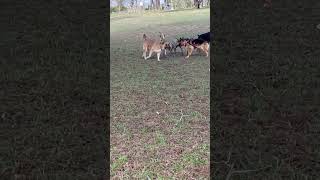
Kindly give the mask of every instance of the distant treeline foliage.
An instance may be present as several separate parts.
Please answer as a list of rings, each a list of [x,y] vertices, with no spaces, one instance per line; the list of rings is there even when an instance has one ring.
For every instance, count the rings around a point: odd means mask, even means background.
[[[111,0],[111,4],[115,6],[110,8],[110,11],[113,12],[125,11],[134,10],[132,11],[141,10],[155,10],[176,9],[181,9],[196,8],[209,7],[210,5],[210,0],[164,0],[164,3],[160,4],[160,0],[149,0],[149,3],[145,4],[143,0]]]

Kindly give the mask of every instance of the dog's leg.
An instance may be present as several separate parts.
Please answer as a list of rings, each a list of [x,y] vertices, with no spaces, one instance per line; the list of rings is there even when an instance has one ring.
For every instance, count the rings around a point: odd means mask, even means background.
[[[194,47],[193,46],[189,46],[186,48],[187,54],[186,58],[185,56],[186,59],[190,57],[194,49]]]
[[[202,50],[206,55],[207,58],[208,56],[208,50],[204,48],[201,48]]]
[[[160,61],[160,56],[161,52],[157,52],[157,60]]]
[[[182,47],[180,46],[181,52],[183,57],[184,53]]]
[[[208,50],[204,49],[201,50],[206,54],[206,57],[208,57]]]
[[[207,54],[205,48],[204,50],[203,46],[200,46],[197,48],[199,53],[201,52],[205,52],[203,53]],[[200,50],[201,50],[201,51],[200,52]]]
[[[200,53],[201,52],[200,49],[203,50],[201,46],[197,48],[196,49],[197,53]]]
[[[145,49],[143,47],[143,51],[142,58],[145,58]]]
[[[206,57],[208,57],[209,53],[209,46],[211,45],[207,44],[204,48],[206,53]]]
[[[142,56],[146,61],[146,53],[148,52],[144,51]]]
[[[167,55],[166,53],[166,49],[164,49],[164,54]]]
[[[189,51],[187,47],[186,49],[187,57],[186,55],[185,59],[189,58]]]
[[[151,50],[150,49],[149,56],[145,59],[149,59],[152,55],[153,51]]]

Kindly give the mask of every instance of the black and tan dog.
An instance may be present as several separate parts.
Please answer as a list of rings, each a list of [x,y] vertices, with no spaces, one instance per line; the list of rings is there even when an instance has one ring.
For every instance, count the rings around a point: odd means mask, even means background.
[[[181,45],[186,47],[187,52],[187,56],[185,57],[186,59],[190,57],[191,56],[193,51],[196,49],[198,49],[204,52],[205,52],[207,58],[209,54],[209,46],[210,46],[208,42],[202,39],[185,39],[181,41]]]
[[[171,51],[169,52],[171,53],[173,52],[176,53],[177,45],[177,41],[166,41],[165,44],[165,50]]]
[[[205,33],[200,35],[198,35],[198,39],[201,39],[210,43],[210,32]]]
[[[187,47],[186,46],[184,43],[185,40],[190,40],[186,38],[180,38],[178,39],[177,39],[169,41],[166,40],[165,43],[165,49],[169,51],[170,51],[170,53],[174,52],[175,53],[177,52],[177,48],[179,47],[181,51],[181,52],[183,56],[183,48]]]
[[[212,37],[212,33],[211,35],[210,32],[205,33],[200,35],[198,35],[198,39],[201,39],[210,43],[210,37]],[[213,61],[211,61],[212,66],[213,70],[214,72],[215,70],[215,66]],[[210,69],[209,70],[210,72]]]
[[[191,40],[188,38],[182,38],[184,37],[177,39],[177,44],[176,42],[175,49],[177,49],[179,47],[181,51],[182,55],[184,55],[184,53],[183,49],[185,49],[187,44],[186,45],[186,41]]]

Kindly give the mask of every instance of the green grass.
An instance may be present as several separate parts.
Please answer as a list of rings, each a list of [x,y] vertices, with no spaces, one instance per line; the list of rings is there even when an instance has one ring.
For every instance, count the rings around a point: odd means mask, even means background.
[[[199,158],[199,154],[197,153],[191,153],[189,154],[185,154],[182,158],[182,163],[185,164],[190,164],[196,166],[206,164],[208,164],[208,161],[206,161],[200,157]]]
[[[168,12],[154,13],[138,16],[133,16],[135,15],[125,17],[118,19],[111,19],[110,26],[110,34],[121,32],[126,32],[137,33],[135,32],[151,29],[156,29],[160,28],[164,26],[172,26],[173,29],[176,25],[183,26],[192,24],[193,26],[202,25],[206,20],[207,25],[209,25],[209,20],[210,13],[209,9],[202,9],[198,10],[178,11]],[[185,32],[180,32],[183,34]]]
[[[128,160],[127,156],[121,156],[117,158],[111,165],[111,170],[112,172],[117,170],[123,166],[124,164],[128,162]]]
[[[111,147],[111,159],[115,161],[118,156],[125,154],[130,160],[127,171],[112,170],[113,177],[120,176],[131,178],[145,179],[149,178],[170,179],[200,178],[209,179],[209,171],[208,167],[209,149],[206,149],[207,153],[197,151],[193,151],[195,142],[199,144],[209,144],[209,83],[210,79],[209,68],[210,60],[202,54],[196,53],[187,60],[180,53],[174,54],[169,54],[159,62],[153,57],[147,61],[142,58],[142,38],[143,32],[152,37],[157,37],[159,31],[164,33],[167,39],[173,39],[180,36],[193,37],[197,34],[209,31],[209,8],[200,10],[192,10],[150,14],[146,15],[116,18],[111,18],[111,117]],[[178,161],[190,164],[178,172],[174,170]],[[181,110],[185,116],[180,121]],[[192,151],[190,155],[184,153]],[[130,134],[130,139],[126,138]]]
[[[208,167],[209,162],[209,158],[202,158],[206,155],[209,155],[209,145],[207,144],[204,144],[197,146],[193,151],[184,153],[181,157],[179,161],[175,162],[174,167],[174,171],[178,173],[185,169],[193,167],[199,167],[207,165]]]
[[[155,140],[158,145],[162,146],[166,145],[166,140],[165,136],[161,133],[157,132],[156,135],[156,140]]]

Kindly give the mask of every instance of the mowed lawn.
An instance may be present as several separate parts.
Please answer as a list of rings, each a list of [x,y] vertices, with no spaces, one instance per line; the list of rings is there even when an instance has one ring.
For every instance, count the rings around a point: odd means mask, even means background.
[[[163,32],[168,40],[180,37],[194,37],[198,34],[210,31],[210,12],[208,8],[199,10],[190,10],[139,15],[111,16],[111,45],[110,49],[111,53],[111,161],[111,178],[132,179],[185,179],[189,178],[204,179],[209,179],[209,139],[210,135],[209,128],[209,92],[210,74],[209,70],[210,58],[196,51],[187,61],[181,54],[179,48],[177,54],[169,54],[165,57],[161,55],[161,61],[157,62],[155,53],[151,59],[146,60],[142,59],[142,37],[144,33],[155,38],[159,38],[159,32]]]

